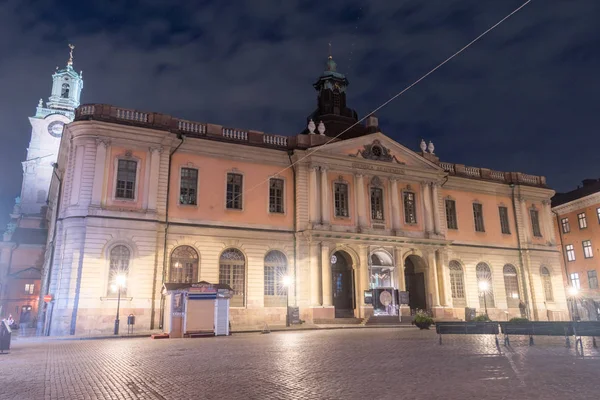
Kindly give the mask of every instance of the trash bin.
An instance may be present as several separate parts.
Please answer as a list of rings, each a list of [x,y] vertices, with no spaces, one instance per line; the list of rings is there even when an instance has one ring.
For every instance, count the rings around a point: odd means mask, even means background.
[[[132,314],[130,314],[127,319],[127,324],[130,325],[135,325],[135,316]]]
[[[1,322],[0,320],[0,353],[3,353],[10,350],[10,346],[11,338],[12,331],[7,321],[6,320],[2,320]]]

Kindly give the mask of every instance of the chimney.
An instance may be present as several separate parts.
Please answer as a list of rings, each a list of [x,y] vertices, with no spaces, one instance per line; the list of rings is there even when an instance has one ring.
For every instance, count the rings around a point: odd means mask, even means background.
[[[379,131],[378,120],[379,119],[373,114],[366,118],[365,124],[368,132],[370,133],[374,133]]]

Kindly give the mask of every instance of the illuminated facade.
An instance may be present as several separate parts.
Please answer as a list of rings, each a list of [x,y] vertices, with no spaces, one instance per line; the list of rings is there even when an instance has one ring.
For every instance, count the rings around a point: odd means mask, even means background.
[[[566,275],[568,284],[578,290],[575,298],[575,316],[585,320],[598,320],[600,316],[600,291],[598,283],[600,248],[600,180],[596,179],[585,179],[581,187],[565,193],[557,193],[552,200],[552,210],[555,215],[555,228],[561,243],[563,274]]]
[[[112,331],[117,295],[114,285],[116,276],[125,275],[127,284],[121,293],[122,315],[135,314],[138,328],[159,328],[161,319],[163,282],[221,282],[229,285],[236,291],[231,303],[232,327],[285,324],[285,303],[299,307],[301,319],[311,322],[329,321],[335,318],[366,318],[375,315],[410,315],[411,310],[428,309],[438,318],[463,319],[468,306],[499,320],[524,314],[539,320],[568,318],[563,281],[549,201],[554,192],[546,187],[545,178],[518,173],[509,173],[440,162],[432,144],[421,143],[421,152],[412,151],[383,134],[374,115],[359,125],[357,114],[345,104],[348,82],[330,57],[325,71],[314,85],[318,93],[318,107],[307,119],[307,128],[296,136],[281,136],[178,119],[164,114],[143,112],[95,103],[80,106],[73,122],[66,127],[58,158],[58,173],[63,181],[58,212],[55,257],[45,270],[51,282],[47,292],[55,297],[45,322],[50,334]],[[405,301],[396,302],[396,290],[410,292]],[[287,297],[283,276],[292,277]],[[371,302],[364,293],[371,289]]]
[[[37,314],[41,283],[40,279],[48,233],[46,216],[48,195],[53,172],[53,166],[57,159],[63,127],[73,120],[76,108],[79,104],[83,81],[81,75],[73,70],[73,46],[71,46],[71,53],[65,68],[57,69],[53,76],[51,96],[45,106],[41,98],[38,103],[35,116],[29,118],[32,128],[30,143],[27,149],[27,159],[22,162],[23,170],[22,192],[17,198],[0,246],[0,314],[6,317],[10,312],[17,321],[23,310],[30,310],[33,315]]]

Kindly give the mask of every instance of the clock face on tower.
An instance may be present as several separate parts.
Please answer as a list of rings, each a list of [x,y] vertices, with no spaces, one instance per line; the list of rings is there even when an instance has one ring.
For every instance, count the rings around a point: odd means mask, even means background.
[[[63,122],[59,121],[54,121],[48,125],[48,130],[49,134],[53,136],[53,137],[60,138],[62,134],[63,128],[65,124]]]

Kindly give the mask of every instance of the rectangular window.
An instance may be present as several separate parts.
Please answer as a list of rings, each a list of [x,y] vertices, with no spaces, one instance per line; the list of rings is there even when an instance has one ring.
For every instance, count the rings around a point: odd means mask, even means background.
[[[584,257],[584,258],[588,259],[593,257],[592,245],[590,240],[589,240],[582,241],[582,242]]]
[[[577,215],[578,219],[579,227],[580,229],[584,229],[587,228],[587,220],[585,212],[584,213],[580,213]]]
[[[284,183],[283,179],[272,178],[270,179],[269,200],[269,212],[274,213],[284,213]]]
[[[34,284],[25,284],[25,294],[27,294],[32,295],[34,292]]]
[[[508,215],[508,208],[503,206],[499,206],[499,214],[502,234],[510,234],[509,220]]]
[[[568,218],[562,218],[561,220],[562,232],[565,233],[569,233],[570,231],[570,226]]]
[[[198,173],[198,169],[188,168],[181,168],[180,195],[180,204],[187,205],[197,205],[197,195]]]
[[[415,194],[412,192],[403,192],[403,198],[405,217],[405,223],[410,224],[416,224],[417,222],[416,210],[415,201]]]
[[[570,274],[571,286],[577,289],[580,289],[581,285],[580,286],[580,281],[579,274],[577,273],[572,273]]]
[[[243,176],[239,174],[231,173],[227,173],[227,183],[226,206],[227,209],[235,209],[242,210],[242,202]]]
[[[456,203],[454,200],[447,199],[445,202],[446,215],[447,223],[447,228],[450,229],[458,229],[457,226]]]
[[[380,221],[384,219],[383,189],[379,188],[371,188],[371,216],[372,220],[378,220]]]
[[[567,260],[570,261],[575,261],[575,257],[574,246],[570,244],[571,245],[566,245],[565,248],[567,256]]]
[[[137,167],[137,161],[118,159],[117,175],[116,190],[115,197],[123,199],[135,199],[135,190]]]
[[[532,209],[530,209],[530,215],[532,226],[533,235],[536,237],[542,237],[542,235],[540,229],[539,218],[539,214],[538,210]]]
[[[334,199],[335,217],[349,217],[348,198],[348,185],[344,183],[339,183],[334,183]]]
[[[482,204],[477,203],[473,203],[473,213],[474,217],[475,229],[478,232],[485,232],[484,225],[482,206]]]
[[[598,289],[598,284],[597,271],[595,270],[589,270],[591,271],[587,271],[588,280],[589,288],[592,289]]]

